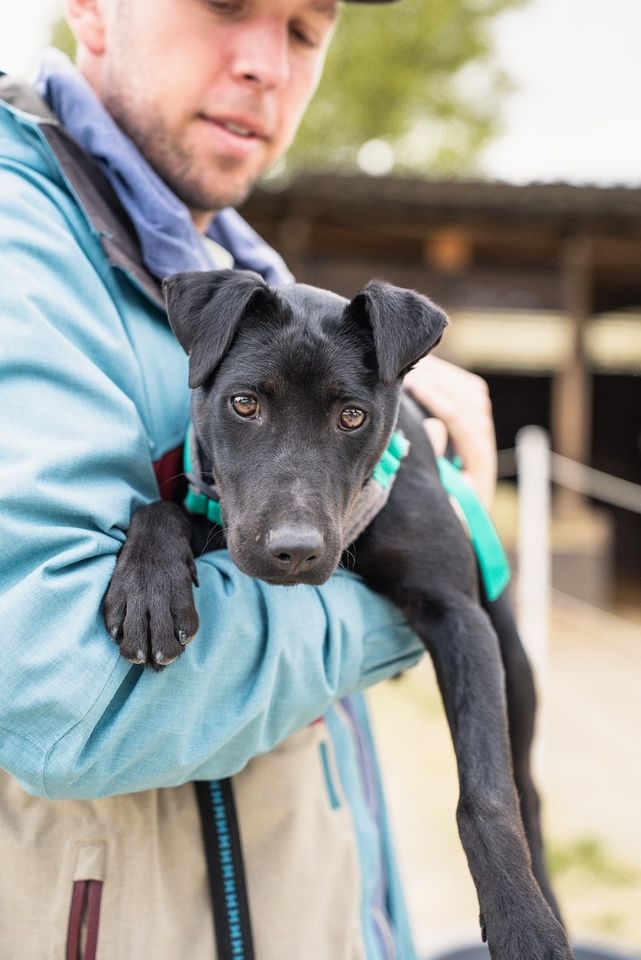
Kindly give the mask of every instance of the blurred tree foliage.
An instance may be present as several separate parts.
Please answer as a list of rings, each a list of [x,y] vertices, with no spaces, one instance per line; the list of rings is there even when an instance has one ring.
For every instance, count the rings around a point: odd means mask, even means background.
[[[54,24],[52,31],[51,44],[64,52],[73,60],[75,58],[76,46],[75,38],[65,18],[61,16]]]
[[[287,172],[302,168],[355,168],[360,145],[375,138],[385,141],[392,148],[395,172],[442,174],[473,173],[480,148],[500,129],[499,106],[511,83],[496,61],[492,33],[493,22],[500,13],[522,5],[525,0],[404,0],[377,8],[350,4],[344,5],[321,85],[287,159]]]

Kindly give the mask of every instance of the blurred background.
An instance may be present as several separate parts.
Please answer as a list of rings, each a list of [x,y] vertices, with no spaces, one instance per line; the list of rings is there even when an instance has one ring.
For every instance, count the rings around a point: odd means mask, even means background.
[[[516,566],[515,584],[524,634],[536,665],[541,703],[537,757],[551,865],[572,937],[641,955],[641,699],[641,207],[640,56],[641,4],[632,0],[403,0],[401,5],[364,12],[357,5],[344,9],[326,75],[295,147],[245,206],[243,215],[284,254],[298,279],[351,295],[373,275],[421,290],[445,306],[454,320],[439,353],[481,373],[490,384],[496,420],[501,478],[493,515]],[[372,692],[373,707],[417,939],[425,955],[478,938],[476,901],[453,823],[457,789],[452,750],[431,668],[428,663]],[[70,51],[71,42],[56,0],[3,1],[0,17],[0,70],[32,76],[40,48],[52,41]],[[540,426],[550,442],[517,481],[515,446],[527,424]],[[539,476],[538,493],[525,497],[523,478]]]

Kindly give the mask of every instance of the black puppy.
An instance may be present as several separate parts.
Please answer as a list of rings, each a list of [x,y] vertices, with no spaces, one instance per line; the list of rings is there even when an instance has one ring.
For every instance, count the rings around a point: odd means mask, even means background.
[[[246,271],[179,274],[164,283],[170,323],[189,356],[195,436],[204,477],[215,486],[222,505],[226,543],[237,565],[248,574],[274,584],[321,584],[332,574],[349,544],[344,541],[352,507],[386,448],[394,427],[400,427],[411,445],[385,508],[359,537],[353,553],[355,570],[373,587],[400,607],[432,656],[456,751],[460,784],[457,824],[476,887],[491,956],[497,960],[567,960],[572,956],[544,870],[537,797],[528,764],[535,708],[532,676],[508,606],[496,620],[499,638],[479,602],[475,558],[469,541],[444,492],[419,411],[400,395],[403,374],[439,341],[448,320],[426,297],[379,282],[371,282],[351,300],[304,285],[270,289],[258,275]],[[176,658],[198,627],[192,596],[194,569],[189,523],[178,506],[160,502],[136,511],[105,602],[107,625],[127,658],[159,667]],[[205,544],[212,525],[201,520],[194,536],[199,548]]]

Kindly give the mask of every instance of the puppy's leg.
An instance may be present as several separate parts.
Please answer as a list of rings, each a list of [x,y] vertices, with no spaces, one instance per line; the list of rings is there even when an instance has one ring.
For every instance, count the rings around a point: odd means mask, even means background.
[[[477,890],[491,956],[496,960],[568,960],[572,955],[562,927],[547,904],[532,873],[528,847],[525,839],[512,771],[503,673],[498,643],[486,615],[474,602],[462,595],[426,605],[422,614],[415,612],[409,617],[424,640],[433,659],[456,752],[460,789],[457,817],[460,835]]]
[[[198,629],[198,620],[193,597],[193,584],[197,585],[196,569],[190,542],[190,525],[187,516],[178,505],[167,502],[157,502],[136,511],[132,518],[126,541],[119,555],[114,574],[104,601],[105,622],[111,635],[119,644],[124,657],[134,663],[145,664],[159,670],[177,658]]]
[[[545,860],[540,817],[540,800],[532,777],[531,766],[531,749],[535,730],[536,694],[532,669],[518,632],[510,595],[507,590],[494,603],[484,602],[484,606],[487,611],[498,637],[505,676],[510,740],[515,781],[518,793],[523,823],[531,854],[533,872],[546,899],[556,916],[561,920],[559,908],[551,887]]]

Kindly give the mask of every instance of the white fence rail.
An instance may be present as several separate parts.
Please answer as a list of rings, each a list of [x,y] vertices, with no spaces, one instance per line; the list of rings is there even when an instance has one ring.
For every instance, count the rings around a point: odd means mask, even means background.
[[[559,454],[550,451],[550,479],[561,486],[605,503],[641,514],[641,485],[622,479],[569,459]],[[507,448],[498,452],[498,479],[506,479],[517,476],[518,470],[516,457],[518,448]],[[539,427],[524,427],[524,431],[539,430],[547,436],[547,432]]]
[[[641,514],[641,486],[597,470],[566,458],[556,453],[551,453],[551,477],[553,481],[569,489],[609,504]]]

